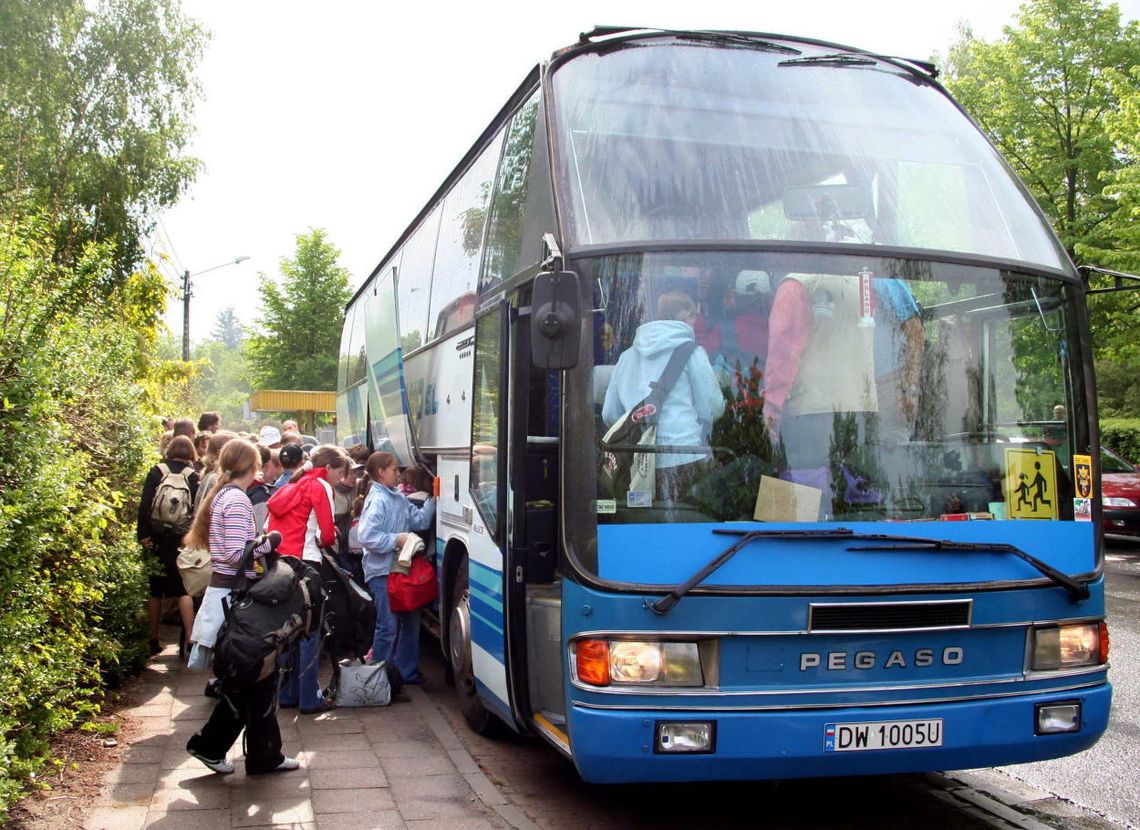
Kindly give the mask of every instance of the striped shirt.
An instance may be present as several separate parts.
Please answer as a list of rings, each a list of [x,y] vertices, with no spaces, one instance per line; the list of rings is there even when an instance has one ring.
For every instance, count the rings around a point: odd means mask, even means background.
[[[214,574],[222,576],[236,577],[244,555],[246,543],[255,537],[253,507],[247,494],[237,486],[226,486],[219,491],[210,508],[209,550]],[[250,569],[245,572],[249,579],[257,579],[259,575]]]

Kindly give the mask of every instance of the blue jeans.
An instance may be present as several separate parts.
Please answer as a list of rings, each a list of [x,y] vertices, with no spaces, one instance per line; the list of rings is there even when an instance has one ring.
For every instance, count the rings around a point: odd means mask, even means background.
[[[390,609],[387,585],[389,576],[385,575],[371,578],[367,584],[373,598],[376,612],[376,620],[372,645],[372,662],[388,661],[392,660],[392,652],[396,637],[397,621]]]
[[[286,706],[297,705],[303,710],[316,709],[324,700],[318,677],[321,649],[321,639],[319,634],[311,634],[304,637],[287,652],[283,654],[280,662],[283,674],[283,679],[279,694],[279,703]]]
[[[406,682],[415,685],[423,682],[423,678],[418,667],[419,641],[421,622],[420,609],[410,612],[395,613],[397,624],[397,636],[393,660],[396,667],[400,672]]]

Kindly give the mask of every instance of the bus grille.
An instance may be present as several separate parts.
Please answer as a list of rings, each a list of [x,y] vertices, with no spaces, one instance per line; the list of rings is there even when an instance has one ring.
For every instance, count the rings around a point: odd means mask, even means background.
[[[970,620],[971,600],[924,603],[874,603],[810,605],[809,631],[851,631],[925,629],[969,626]]]

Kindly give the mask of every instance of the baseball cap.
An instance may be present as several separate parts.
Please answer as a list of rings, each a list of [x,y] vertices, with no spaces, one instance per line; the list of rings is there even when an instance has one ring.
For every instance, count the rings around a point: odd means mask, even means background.
[[[302,462],[304,458],[304,451],[301,446],[294,444],[287,444],[280,449],[279,454],[279,458],[284,466],[293,467],[299,466]]]
[[[281,432],[275,427],[267,425],[262,427],[259,433],[258,443],[268,447],[281,442]]]

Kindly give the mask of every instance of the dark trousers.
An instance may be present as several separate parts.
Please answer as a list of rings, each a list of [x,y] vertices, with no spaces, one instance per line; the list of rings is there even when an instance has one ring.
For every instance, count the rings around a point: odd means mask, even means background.
[[[244,728],[245,734],[246,774],[253,775],[273,771],[284,759],[281,749],[281,738],[277,717],[277,672],[273,672],[270,676],[246,689],[233,691],[222,688],[223,697],[219,699],[208,721],[187,743],[187,750],[212,760],[224,759]]]

